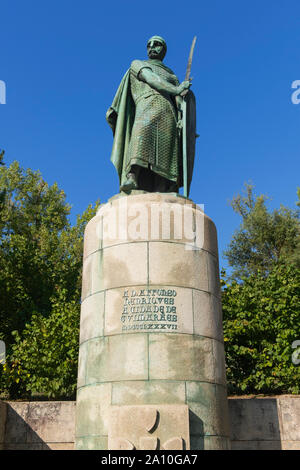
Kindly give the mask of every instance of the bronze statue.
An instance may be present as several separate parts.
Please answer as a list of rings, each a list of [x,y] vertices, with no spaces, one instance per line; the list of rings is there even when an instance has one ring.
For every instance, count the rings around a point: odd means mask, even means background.
[[[161,62],[168,50],[164,39],[158,36],[154,36],[149,39],[147,46],[148,60],[134,60],[122,80],[111,106],[107,112],[106,118],[113,131],[114,139],[111,159],[117,170],[120,182],[120,190],[128,193],[134,189],[140,189],[151,192],[178,192],[180,187],[184,184],[183,145],[183,134],[189,133],[185,149],[188,147],[186,174],[186,195],[187,197],[191,180],[194,156],[195,124],[195,102],[193,93],[189,91],[190,83],[189,77],[180,84],[174,72]],[[189,122],[183,119],[183,101],[189,114],[193,114]]]

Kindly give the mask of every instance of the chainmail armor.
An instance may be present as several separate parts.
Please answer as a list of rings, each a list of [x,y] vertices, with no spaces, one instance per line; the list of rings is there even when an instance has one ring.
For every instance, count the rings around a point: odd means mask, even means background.
[[[136,106],[134,123],[131,136],[129,148],[129,163],[126,170],[130,172],[130,166],[135,164],[146,168],[150,168],[156,173],[172,181],[177,181],[179,172],[179,137],[177,127],[177,112],[175,104],[175,98],[166,93],[163,94],[150,87],[147,83],[139,80],[139,72],[144,68],[149,68],[156,74],[173,85],[178,86],[179,82],[174,73],[168,68],[162,64],[158,64],[151,60],[145,61],[136,61],[132,62],[130,69],[130,81],[131,93]]]

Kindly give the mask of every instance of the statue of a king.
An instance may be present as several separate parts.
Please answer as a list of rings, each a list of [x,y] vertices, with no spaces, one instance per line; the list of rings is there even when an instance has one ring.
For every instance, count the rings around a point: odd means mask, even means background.
[[[181,129],[182,125],[180,110],[181,94],[189,89],[191,81],[184,81],[180,84],[174,72],[162,62],[167,50],[166,42],[160,36],[154,36],[149,39],[147,46],[148,60],[134,60],[122,80],[112,103],[106,114],[106,118],[113,131],[114,137],[111,159],[118,173],[120,182],[120,190],[128,193],[135,188],[151,192],[178,192],[183,183],[182,166]]]

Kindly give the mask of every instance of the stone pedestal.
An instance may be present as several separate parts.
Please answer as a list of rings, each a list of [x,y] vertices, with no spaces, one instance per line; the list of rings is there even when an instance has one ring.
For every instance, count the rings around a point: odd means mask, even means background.
[[[76,424],[76,449],[83,449],[166,449],[229,449],[228,412],[218,266],[218,251],[216,229],[212,222],[193,201],[174,194],[138,192],[129,196],[118,195],[102,206],[86,227],[84,245],[83,277]]]

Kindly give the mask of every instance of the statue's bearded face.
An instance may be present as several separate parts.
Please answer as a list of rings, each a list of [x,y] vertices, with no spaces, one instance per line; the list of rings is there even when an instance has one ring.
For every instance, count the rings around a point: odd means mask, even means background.
[[[154,39],[155,40],[150,40],[147,45],[147,53],[149,58],[152,59],[156,59],[161,60],[164,58],[166,51],[163,43],[158,40]]]

